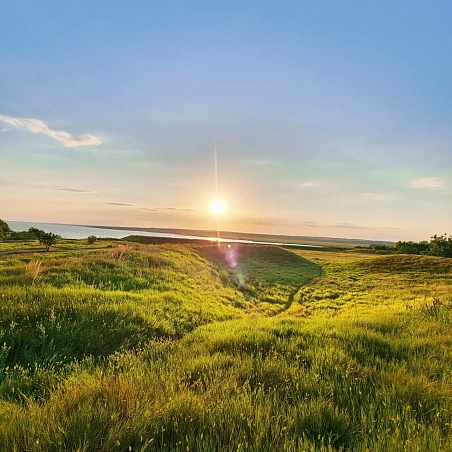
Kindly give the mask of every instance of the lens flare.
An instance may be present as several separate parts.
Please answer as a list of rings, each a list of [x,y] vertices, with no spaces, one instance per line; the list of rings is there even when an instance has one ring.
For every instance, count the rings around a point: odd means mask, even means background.
[[[237,267],[238,263],[238,252],[235,250],[229,250],[225,255],[225,260],[227,261],[231,268],[235,269]]]

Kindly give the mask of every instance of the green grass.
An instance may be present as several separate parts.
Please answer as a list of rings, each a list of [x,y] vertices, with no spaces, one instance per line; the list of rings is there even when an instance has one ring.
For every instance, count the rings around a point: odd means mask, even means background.
[[[89,249],[94,250],[94,249],[111,248],[125,242],[123,240],[98,238],[93,244],[88,244],[88,239],[64,239],[62,238],[57,240],[56,244],[52,245],[48,253],[52,253],[64,251],[85,250]],[[26,252],[30,252],[34,253],[39,252],[45,252],[45,247],[36,240],[30,240],[26,241],[10,241],[0,242],[0,255],[3,253]]]
[[[451,451],[452,388],[452,271],[449,259],[396,255],[383,256],[305,251],[293,252],[270,246],[240,246],[226,259],[231,247],[168,245],[121,245],[101,250],[83,250],[81,244],[69,252],[6,256],[0,259],[0,443],[4,451],[301,451]]]
[[[195,247],[196,251],[219,268],[222,280],[237,287],[243,294],[246,299],[253,301],[262,312],[275,315],[287,309],[293,301],[293,297],[299,288],[321,275],[321,267],[305,258],[278,247],[262,245],[258,246],[248,245],[232,244],[230,245],[216,245]]]

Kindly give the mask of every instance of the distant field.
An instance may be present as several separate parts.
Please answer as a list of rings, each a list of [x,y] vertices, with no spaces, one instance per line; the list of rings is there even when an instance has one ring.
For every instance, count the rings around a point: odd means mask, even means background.
[[[287,249],[262,245],[206,245],[201,243],[148,245],[123,241],[98,240],[93,246],[81,241],[62,241],[48,253],[19,253],[39,248],[36,243],[16,243],[7,250],[18,253],[0,256],[0,444],[5,451],[364,451],[452,451],[452,259],[399,255],[378,256],[354,253]]]

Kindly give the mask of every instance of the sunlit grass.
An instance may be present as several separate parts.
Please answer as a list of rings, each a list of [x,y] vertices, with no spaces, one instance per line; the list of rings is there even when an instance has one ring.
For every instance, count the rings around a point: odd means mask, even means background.
[[[423,257],[385,256],[300,251],[296,254],[274,247],[240,247],[237,266],[232,268],[216,247],[122,245],[104,250],[40,256],[13,256],[0,260],[0,443],[5,451],[130,451],[240,451],[402,451],[451,451],[452,394],[452,332],[451,269],[449,260]]]
[[[105,248],[110,248],[124,242],[123,240],[115,239],[107,239],[99,238],[93,243],[89,244],[87,239],[69,239],[59,238],[55,244],[51,246],[49,253],[67,251],[81,250],[85,251],[88,249],[95,250]],[[8,241],[0,242],[0,253],[23,252],[32,252],[45,251],[45,247],[36,240],[29,240],[27,241]]]

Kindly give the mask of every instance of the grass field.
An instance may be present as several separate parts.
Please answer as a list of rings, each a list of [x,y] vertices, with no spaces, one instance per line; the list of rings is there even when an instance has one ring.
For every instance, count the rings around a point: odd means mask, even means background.
[[[378,256],[351,252],[291,251],[272,246],[150,245],[105,240],[90,247],[82,241],[62,242],[57,252],[4,255],[0,257],[0,446],[5,451],[441,451],[452,451],[452,260],[422,256],[388,255]]]

